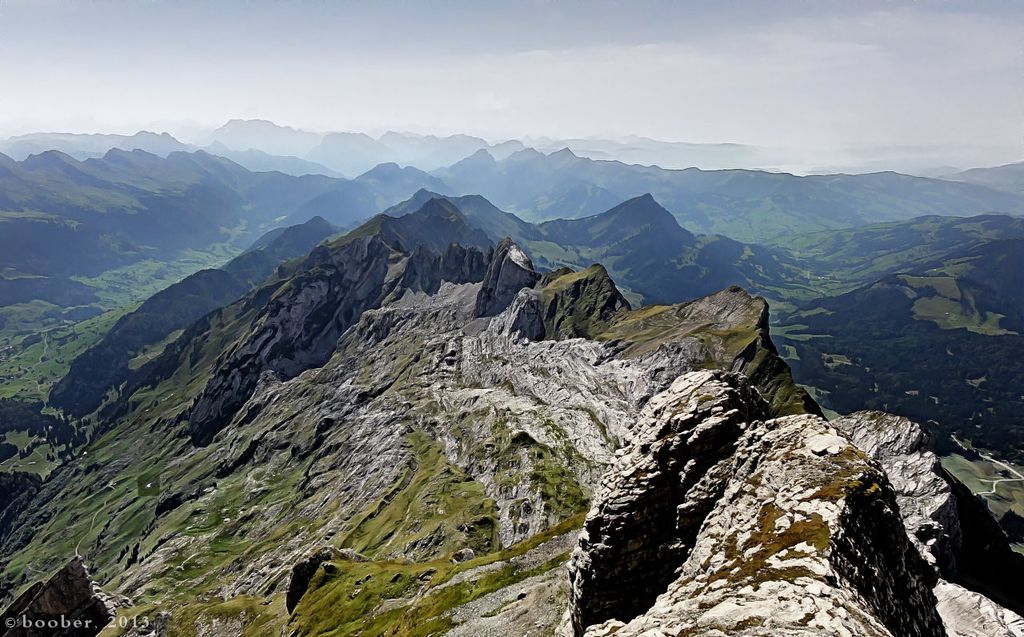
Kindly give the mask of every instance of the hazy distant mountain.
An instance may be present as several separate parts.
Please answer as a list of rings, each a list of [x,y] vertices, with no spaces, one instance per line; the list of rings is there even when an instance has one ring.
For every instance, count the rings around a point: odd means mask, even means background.
[[[266,120],[246,120],[234,119],[212,132],[207,141],[211,144],[218,142],[234,150],[242,151],[254,149],[275,155],[305,157],[320,141],[322,137],[320,134],[279,125]]]
[[[142,150],[164,158],[172,152],[192,152],[199,149],[195,146],[183,143],[167,133],[158,134],[144,131],[131,135],[47,133],[37,133],[13,137],[0,142],[0,152],[18,161],[55,149],[79,160],[103,157],[109,150],[116,149],[129,151]],[[339,177],[344,175],[321,165],[298,157],[272,154],[255,148],[235,149],[219,141],[215,141],[202,149],[210,153],[227,158],[253,172],[277,171],[296,176],[315,174]]]
[[[311,175],[322,175],[334,177],[344,177],[344,174],[333,170],[315,162],[291,156],[271,155],[261,150],[253,149],[239,151],[231,149],[219,142],[215,142],[204,149],[208,152],[231,160],[251,171],[258,172],[277,171],[296,176]]]
[[[723,234],[743,241],[760,242],[784,235],[851,227],[876,222],[904,220],[928,214],[971,215],[994,211],[1017,214],[1024,211],[1024,197],[982,186],[889,173],[858,175],[828,175],[800,177],[788,174],[746,170],[703,171],[698,169],[672,170],[581,158],[566,149],[546,155],[530,148],[498,161],[483,150],[449,167],[432,172],[457,192],[482,194],[497,205],[532,221],[595,214],[603,210],[610,197],[620,201],[649,192],[672,212],[683,226],[699,232]]]
[[[416,166],[426,170],[447,166],[483,148],[489,148],[490,144],[482,138],[459,134],[441,137],[430,135],[418,135],[389,131],[380,137],[379,142],[389,149],[396,157],[393,161]]]
[[[947,179],[977,184],[1021,195],[1024,195],[1024,161],[1000,166],[985,168],[975,168],[943,176]]]
[[[579,156],[600,160],[615,160],[630,164],[655,165],[665,168],[678,168],[699,167],[705,169],[744,168],[757,168],[777,162],[780,158],[772,158],[756,147],[732,143],[704,143],[670,142],[635,136],[631,136],[618,140],[594,139],[575,139],[543,140],[535,147],[548,153],[566,147]]]
[[[94,277],[110,269],[147,259],[170,260],[181,251],[225,244],[229,254],[287,218],[298,224],[318,215],[342,227],[350,227],[425,187],[446,192],[447,187],[437,178],[417,170],[385,164],[351,181],[316,175],[297,177],[278,172],[252,172],[229,160],[203,152],[173,152],[165,158],[139,150],[129,152],[115,149],[98,158],[79,161],[55,150],[32,156],[19,163],[0,154],[0,307],[42,299],[64,308],[95,302],[94,291],[70,277]]]
[[[329,166],[346,174],[361,174],[373,166],[388,161],[387,150],[375,139],[363,133],[329,133],[323,137],[322,141],[308,153],[307,157],[311,160]]]
[[[449,191],[448,187],[438,178],[411,167],[402,168],[395,164],[380,164],[352,180],[338,180],[327,190],[306,202],[289,216],[290,222],[299,223],[314,216],[321,216],[342,228],[349,229],[379,212],[411,196],[419,190]]]
[[[111,148],[130,151],[138,149],[163,157],[173,152],[194,150],[194,148],[179,141],[167,133],[158,134],[146,131],[142,131],[132,135],[100,134],[35,133],[12,137],[0,142],[0,151],[13,159],[20,161],[34,154],[38,154],[51,150],[56,150],[80,160],[104,156]]]
[[[424,188],[440,191],[447,191],[448,187],[442,180],[423,171],[410,166],[402,167],[394,163],[383,163],[372,168],[355,179],[372,187],[384,196],[396,200],[400,200],[419,189]]]
[[[388,131],[377,139],[362,133],[343,132],[326,134],[321,143],[309,152],[308,158],[347,174],[359,174],[378,164],[389,162],[430,170],[449,165],[481,149],[490,148],[489,143],[482,139],[465,135],[456,135],[441,137],[430,135],[417,135]],[[506,155],[517,147],[516,143],[501,144],[498,152]]]

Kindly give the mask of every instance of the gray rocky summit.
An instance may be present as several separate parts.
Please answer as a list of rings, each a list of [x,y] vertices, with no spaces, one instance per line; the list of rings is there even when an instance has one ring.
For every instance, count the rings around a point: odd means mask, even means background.
[[[570,564],[570,604],[574,633],[594,637],[606,635],[905,635],[938,637],[945,634],[932,589],[934,576],[908,540],[896,503],[896,495],[881,469],[826,421],[814,414],[767,419],[767,405],[741,376],[697,371],[681,377],[644,407],[633,441],[604,478]]]
[[[104,523],[86,546],[96,577],[108,591],[131,596],[142,590],[164,605],[154,635],[174,634],[185,622],[196,635],[279,634],[445,634],[455,637],[562,636],[773,635],[907,637],[1021,635],[1013,591],[970,565],[1014,564],[960,485],[942,472],[917,425],[885,414],[857,414],[829,423],[798,386],[770,340],[767,302],[735,287],[686,303],[632,309],[602,266],[538,274],[522,249],[507,239],[490,252],[443,242],[406,250],[373,234],[322,246],[252,294],[196,323],[152,364],[146,385],[109,424],[108,440],[122,447],[120,463],[70,464],[47,482],[47,495],[26,508],[21,528],[47,528],[18,544],[56,572],[66,563],[47,524],[88,495],[117,484],[97,510]],[[162,494],[142,501],[117,480],[159,467]],[[12,585],[38,592],[25,573]]]
[[[961,582],[959,565],[975,558],[964,555],[958,484],[941,470],[923,429],[907,419],[878,412],[860,412],[829,423],[815,414],[768,418],[768,405],[742,375],[693,371],[650,400],[641,413],[632,438],[603,479],[570,562],[570,623],[563,631],[579,636],[726,635],[1016,636],[1024,634],[1024,619],[984,594],[998,582],[973,579]],[[980,537],[971,526],[969,543],[1006,546],[1006,538],[995,535]]]
[[[483,280],[475,305],[475,315],[481,317],[496,315],[509,306],[519,291],[524,288],[532,288],[541,277],[535,270],[531,261],[524,251],[510,239],[506,238],[499,243],[494,252],[489,266]]]

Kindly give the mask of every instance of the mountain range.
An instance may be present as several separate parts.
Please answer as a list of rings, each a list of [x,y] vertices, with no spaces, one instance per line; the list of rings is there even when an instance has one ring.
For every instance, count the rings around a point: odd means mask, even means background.
[[[202,152],[173,152],[164,158],[142,151],[111,150],[101,158],[80,161],[58,151],[47,151],[18,162],[0,155],[0,306],[7,308],[37,300],[58,308],[89,306],[102,307],[106,272],[145,261],[163,265],[199,250],[235,254],[262,232],[293,217],[305,221],[322,213],[333,223],[347,228],[415,192],[420,187],[439,187],[438,180],[412,168],[382,165],[351,181],[315,175],[296,177],[278,172],[253,173],[231,161]]]
[[[206,152],[113,151],[83,161],[55,151],[0,161],[3,317],[0,365],[9,399],[0,399],[0,599],[14,616],[88,618],[114,635],[504,635],[537,632],[568,637],[663,634],[988,635],[1024,630],[1019,523],[1024,501],[1012,475],[1019,465],[1024,308],[1022,199],[1009,188],[887,174],[802,177],[753,171],[669,170],[509,147],[476,149],[469,157],[431,171],[381,162],[352,179],[255,171]],[[379,143],[424,157],[449,143],[453,156],[478,143],[469,137],[413,140],[332,136],[334,149]],[[328,138],[262,124],[280,152],[310,154]],[[253,128],[238,125],[220,132],[238,146]],[[27,314],[56,311],[63,324],[32,323]]]
[[[674,305],[633,307],[602,266],[541,272],[513,239],[493,243],[452,200],[433,197],[402,216],[382,215],[281,265],[240,297],[204,315],[139,364],[88,418],[77,419],[83,437],[45,481],[5,472],[0,552],[7,616],[58,613],[108,623],[115,615],[151,623],[159,634],[488,634],[522,634],[538,628],[562,635],[640,634],[651,629],[709,635],[761,626],[782,633],[917,635],[968,634],[1015,627],[1024,605],[1013,579],[1024,563],[975,497],[955,478],[939,471],[918,424],[887,414],[863,412],[829,423],[795,379],[770,338],[768,303],[735,287]],[[647,196],[588,224],[587,242],[603,245],[632,209],[644,234],[664,235],[675,221]],[[317,220],[311,227],[276,233],[258,242],[267,265],[334,229]],[[802,604],[822,605],[809,618]]]
[[[990,212],[1021,213],[1022,203],[1018,196],[982,186],[889,173],[807,176],[740,170],[704,171],[699,169],[671,170],[580,158],[567,149],[546,155],[527,148],[499,162],[484,150],[447,168],[433,172],[455,191],[479,193],[503,208],[532,220],[586,216],[606,209],[608,200],[620,201],[649,192],[677,217],[681,224],[696,231],[720,233],[738,240],[763,243],[787,235],[859,226],[874,222],[899,221],[929,214],[967,216]]]

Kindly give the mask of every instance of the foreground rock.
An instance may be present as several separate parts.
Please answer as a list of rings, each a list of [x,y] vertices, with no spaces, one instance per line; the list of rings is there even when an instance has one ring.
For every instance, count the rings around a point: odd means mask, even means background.
[[[104,593],[92,580],[81,558],[75,557],[47,581],[35,584],[18,597],[0,619],[0,635],[5,637],[64,636],[73,637],[89,637],[99,634],[114,616],[116,608],[113,598]]]
[[[832,424],[881,464],[895,489],[902,517],[909,536],[940,579],[934,589],[940,614],[951,637],[1024,635],[1024,619],[1019,614],[1024,608],[1024,589],[1017,581],[1024,569],[1024,557],[1012,551],[1005,536],[979,500],[961,483],[942,469],[937,457],[931,450],[929,436],[921,426],[905,418],[880,412],[866,411],[852,414],[836,420]]]
[[[681,377],[644,409],[633,442],[605,478],[570,563],[570,608],[575,635],[798,635],[943,636],[945,632],[932,589],[937,579],[905,533],[894,491],[881,468],[819,416],[807,415],[764,420],[767,407],[740,376],[698,371]]]

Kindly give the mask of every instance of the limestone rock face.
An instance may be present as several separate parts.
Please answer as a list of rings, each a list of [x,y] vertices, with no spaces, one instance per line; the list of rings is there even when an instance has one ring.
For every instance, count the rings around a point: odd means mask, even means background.
[[[38,583],[28,589],[8,608],[0,619],[0,634],[4,637],[30,637],[36,635],[52,635],[72,637],[89,637],[99,634],[114,616],[116,609],[115,600],[100,589],[92,580],[82,559],[76,556],[47,581]],[[25,627],[25,620],[32,623],[57,621],[57,628],[34,629]],[[62,618],[67,625],[60,624]],[[13,619],[14,627],[9,624]]]
[[[603,479],[600,493],[589,515],[571,567],[573,623],[580,628],[613,617],[633,617],[645,611],[676,577],[676,571],[693,547],[699,525],[714,506],[725,483],[721,472],[727,469],[736,444],[749,422],[765,417],[767,406],[747,384],[732,384],[711,374],[693,374],[684,377],[650,401],[637,428],[633,442]]]
[[[575,635],[872,635],[945,636],[932,590],[936,578],[908,539],[897,508],[896,495],[881,468],[818,415],[805,415],[762,420],[766,407],[742,376],[713,372],[693,372],[678,379],[644,408],[634,438],[603,480],[570,563],[570,611]],[[634,595],[623,582],[648,582]]]
[[[521,337],[531,341],[538,341],[543,339],[546,334],[541,296],[537,291],[525,288],[519,291],[508,308],[491,320],[491,333],[507,335],[511,338]]]
[[[1024,629],[1024,621],[1018,613],[1024,604],[1018,579],[1024,563],[1024,557],[1012,551],[1006,538],[986,509],[967,487],[943,470],[935,454],[930,450],[927,432],[919,425],[905,418],[880,412],[864,411],[837,419],[831,423],[882,465],[894,488],[907,532],[920,553],[941,578],[934,589],[938,602],[938,610],[951,636],[1014,635]]]
[[[532,288],[541,277],[534,269],[532,262],[523,250],[507,237],[499,243],[495,250],[484,278],[476,301],[475,315],[479,317],[494,316],[508,307],[521,289]]]
[[[975,637],[979,636],[1024,637],[1024,619],[1015,613],[998,605],[980,593],[968,590],[957,584],[944,581],[940,581],[934,590],[938,603],[938,609],[943,619],[949,637]]]
[[[905,418],[881,412],[865,411],[849,415],[836,420],[831,423],[867,454],[882,464],[897,495],[897,500],[909,534],[922,556],[945,577],[952,577],[956,571],[956,557],[960,550],[962,541],[956,503],[952,490],[944,477],[937,456],[929,450],[928,435],[919,425]]]
[[[443,280],[458,283],[478,281],[484,272],[484,255],[476,249],[452,245],[440,257],[425,249],[417,249],[409,256],[396,252],[376,235],[333,250],[320,246],[311,253],[301,273],[274,292],[271,300],[255,319],[248,337],[220,357],[216,371],[188,412],[189,430],[194,443],[207,445],[255,390],[262,373],[270,371],[282,379],[292,378],[307,369],[324,364],[335,350],[339,338],[365,311],[378,307],[393,293],[405,290],[436,293]]]

